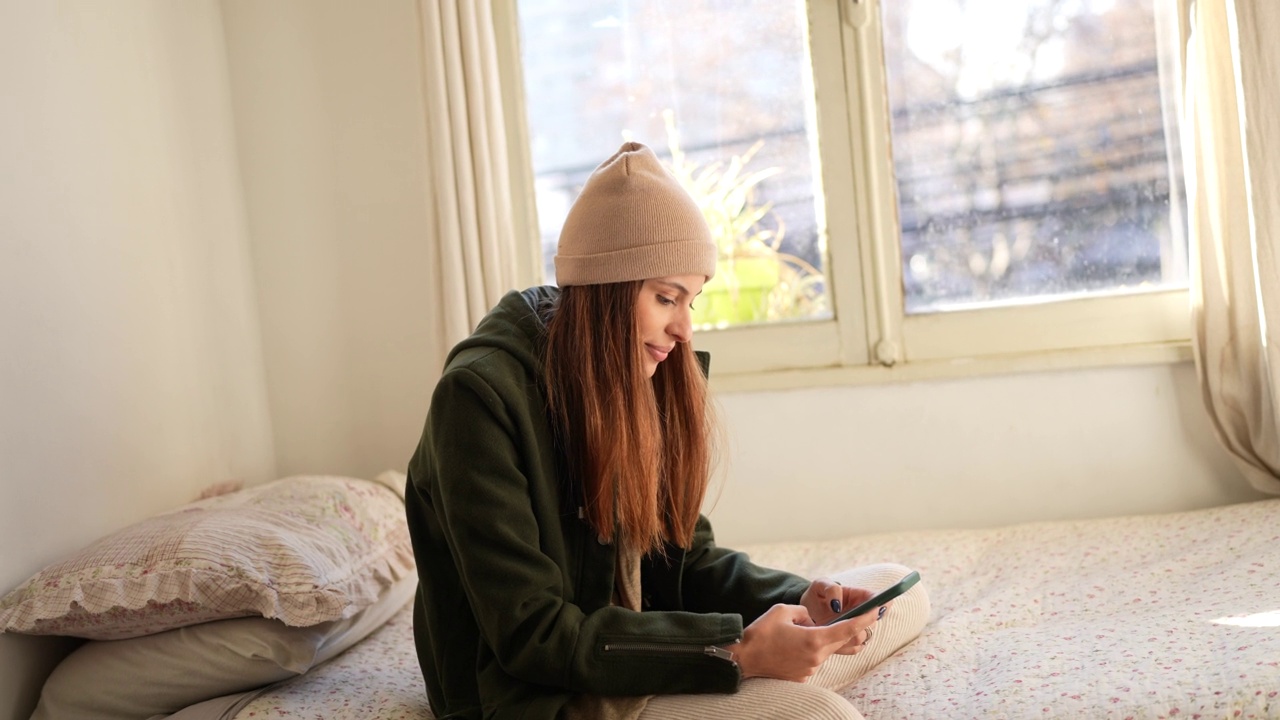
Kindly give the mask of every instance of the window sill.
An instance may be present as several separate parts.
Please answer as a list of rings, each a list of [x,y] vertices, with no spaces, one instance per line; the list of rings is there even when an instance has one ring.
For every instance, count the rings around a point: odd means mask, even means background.
[[[714,355],[712,364],[711,387],[716,393],[732,393],[840,386],[879,385],[1039,372],[1121,366],[1172,364],[1193,361],[1193,351],[1189,341],[1174,342],[952,359],[928,360],[899,363],[893,366],[868,365],[730,373],[717,373]]]

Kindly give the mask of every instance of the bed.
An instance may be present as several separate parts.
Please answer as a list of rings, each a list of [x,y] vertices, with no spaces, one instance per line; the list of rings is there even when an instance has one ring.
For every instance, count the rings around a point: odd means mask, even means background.
[[[1070,522],[1035,523],[995,529],[917,532],[861,536],[835,541],[783,543],[742,547],[756,562],[814,576],[887,559],[920,569],[932,599],[932,616],[922,636],[841,693],[868,718],[1280,718],[1280,498],[1183,513]],[[374,631],[289,678],[193,704],[171,716],[171,720],[313,718],[386,720],[431,718],[413,648],[409,596],[402,590]]]
[[[1063,523],[1041,523],[991,530],[901,533],[828,542],[763,545],[744,548],[756,561],[812,576],[889,558],[919,569],[928,580],[934,615],[922,636],[843,693],[868,718],[1280,718],[1280,499],[1188,513]],[[411,614],[408,607],[360,645],[323,666],[250,699],[234,718],[359,717],[375,720],[404,720],[429,717],[412,643]]]

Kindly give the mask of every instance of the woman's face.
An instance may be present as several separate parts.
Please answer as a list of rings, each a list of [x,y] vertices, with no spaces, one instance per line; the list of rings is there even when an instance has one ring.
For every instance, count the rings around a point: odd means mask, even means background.
[[[677,343],[690,341],[692,333],[691,314],[694,298],[701,293],[705,280],[703,275],[678,275],[646,280],[641,287],[636,306],[636,316],[645,370],[648,377],[653,377],[659,364],[666,359]]]

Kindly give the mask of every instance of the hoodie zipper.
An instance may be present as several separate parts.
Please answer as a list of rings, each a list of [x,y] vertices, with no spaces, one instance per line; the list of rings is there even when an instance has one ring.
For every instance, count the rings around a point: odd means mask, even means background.
[[[733,653],[725,648],[714,645],[675,644],[634,642],[620,642],[618,643],[606,643],[603,648],[605,653],[667,654],[678,654],[687,655],[698,654],[716,658],[736,664]],[[741,641],[736,639],[729,642],[732,644]]]

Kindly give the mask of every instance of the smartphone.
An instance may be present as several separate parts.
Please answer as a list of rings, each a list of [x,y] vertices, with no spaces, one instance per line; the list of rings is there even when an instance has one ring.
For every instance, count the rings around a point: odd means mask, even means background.
[[[840,614],[825,625],[829,625],[861,615],[875,608],[883,605],[905,593],[921,579],[918,571],[913,570],[904,577],[897,583],[883,590],[867,600]]]

